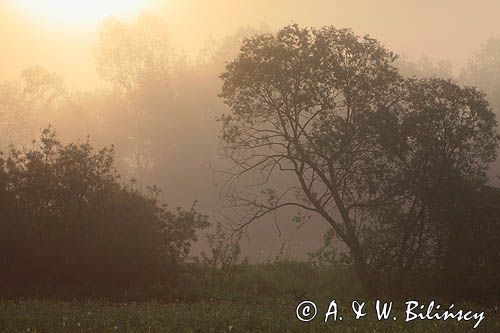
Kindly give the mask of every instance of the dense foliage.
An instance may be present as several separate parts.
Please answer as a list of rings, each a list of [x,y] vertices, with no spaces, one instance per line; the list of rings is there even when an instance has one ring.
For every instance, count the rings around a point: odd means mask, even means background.
[[[146,195],[122,182],[113,167],[113,147],[96,151],[88,141],[79,143],[61,144],[51,129],[46,129],[38,142],[34,141],[31,147],[21,149],[11,148],[9,154],[0,159],[0,281],[17,284],[32,283],[64,284],[69,283],[119,284],[172,277],[178,263],[187,255],[191,242],[196,240],[196,230],[207,226],[207,219],[193,209],[189,211],[178,210],[170,211],[157,200],[157,188],[150,189],[150,193]]]
[[[353,265],[367,292],[372,295],[380,293],[400,295],[423,266],[428,267],[441,252],[437,248],[437,236],[445,227],[444,219],[438,218],[436,204],[448,184],[469,184],[477,190],[487,182],[486,171],[489,163],[494,161],[499,138],[494,115],[483,93],[474,88],[460,86],[451,80],[404,78],[394,65],[395,55],[370,36],[358,36],[348,29],[337,29],[331,26],[318,29],[290,25],[273,34],[261,34],[245,40],[237,57],[227,65],[221,76],[223,83],[221,95],[231,110],[221,118],[225,157],[233,164],[227,173],[227,199],[231,207],[240,209],[246,217],[238,223],[238,228],[244,228],[261,217],[274,214],[282,208],[293,207],[328,223],[337,238],[346,246]],[[453,209],[442,205],[439,209]]]

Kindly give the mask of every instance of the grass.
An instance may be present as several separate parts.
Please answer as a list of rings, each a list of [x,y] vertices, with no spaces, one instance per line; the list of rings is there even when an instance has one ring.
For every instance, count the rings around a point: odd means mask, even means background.
[[[321,313],[311,322],[303,323],[295,318],[295,306],[291,304],[277,303],[273,301],[248,304],[241,302],[221,302],[173,303],[161,304],[157,302],[129,303],[112,303],[95,301],[81,302],[70,302],[30,300],[22,301],[0,301],[0,331],[5,332],[171,332],[465,332],[472,331],[472,322],[450,322],[422,321],[407,323],[400,321],[378,321],[373,317],[366,317],[356,321],[352,316],[348,316],[342,321],[324,323]],[[489,313],[475,332],[500,332],[500,319]]]
[[[372,303],[366,304],[367,316],[355,321],[351,308],[351,300],[368,300],[362,293],[360,285],[352,271],[343,267],[321,268],[298,262],[284,261],[274,263],[254,265],[240,265],[222,274],[212,275],[205,269],[195,270],[182,276],[175,286],[167,284],[151,285],[136,289],[105,288],[96,286],[39,286],[12,288],[0,287],[0,332],[209,332],[441,332],[500,332],[500,317],[483,307],[471,306],[486,312],[486,317],[476,330],[472,329],[475,321],[413,321],[405,324],[401,308],[395,307],[393,315],[398,316],[396,320],[377,321]],[[296,319],[296,304],[305,299],[314,300],[318,307],[318,314],[312,321],[305,323]],[[332,297],[338,301],[339,314],[344,320],[324,322],[324,316]],[[463,309],[470,309],[471,305],[464,305]]]

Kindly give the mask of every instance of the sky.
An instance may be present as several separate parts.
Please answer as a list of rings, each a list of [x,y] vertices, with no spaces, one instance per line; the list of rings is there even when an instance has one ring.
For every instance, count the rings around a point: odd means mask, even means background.
[[[229,0],[146,0],[117,2],[104,8],[99,1],[86,1],[95,7],[63,6],[55,0],[46,0],[47,6],[33,5],[44,1],[30,0],[0,0],[0,80],[16,78],[22,69],[34,65],[40,65],[65,77],[67,83],[77,88],[85,88],[94,85],[97,77],[94,68],[92,50],[96,40],[100,20],[109,13],[124,20],[131,19],[142,9],[164,17],[168,24],[172,40],[179,50],[195,58],[198,51],[209,38],[218,39],[235,33],[240,27],[266,25],[274,30],[291,23],[313,26],[333,25],[337,27],[350,27],[358,34],[368,34],[380,40],[392,50],[412,60],[417,60],[424,55],[435,61],[445,59],[450,61],[457,71],[481,44],[491,37],[500,37],[500,21],[497,16],[500,11],[500,1],[488,0],[442,0],[438,1],[424,0],[415,1],[405,0],[316,0],[310,1],[286,0],[257,0],[251,1]]]

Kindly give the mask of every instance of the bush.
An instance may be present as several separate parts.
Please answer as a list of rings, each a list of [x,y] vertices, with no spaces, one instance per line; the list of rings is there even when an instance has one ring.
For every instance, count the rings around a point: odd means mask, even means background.
[[[158,199],[158,188],[150,188],[148,194],[144,194],[121,181],[114,168],[113,147],[96,151],[88,142],[62,145],[51,128],[44,130],[39,141],[33,141],[33,147],[17,149],[12,146],[8,155],[0,160],[0,282],[12,284],[114,284],[126,284],[170,278],[174,276],[178,265],[187,254],[192,241],[196,240],[196,229],[208,226],[207,218],[193,209],[169,211]]]

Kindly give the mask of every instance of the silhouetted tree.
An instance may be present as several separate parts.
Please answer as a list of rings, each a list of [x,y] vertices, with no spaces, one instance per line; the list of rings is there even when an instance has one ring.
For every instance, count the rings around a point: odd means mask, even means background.
[[[348,247],[355,269],[369,294],[388,288],[400,290],[416,262],[425,255],[426,246],[433,241],[430,226],[430,204],[436,191],[450,173],[483,181],[486,163],[494,159],[498,138],[494,117],[483,95],[473,88],[462,88],[451,82],[438,79],[403,79],[393,65],[396,56],[370,37],[358,37],[349,30],[326,27],[319,29],[304,29],[292,24],[273,34],[264,34],[245,40],[238,56],[228,64],[221,77],[223,81],[222,96],[232,112],[221,118],[225,156],[233,163],[226,186],[228,201],[247,215],[237,229],[243,228],[257,219],[285,207],[295,207],[321,216]],[[261,189],[260,193],[253,192],[254,188]]]

